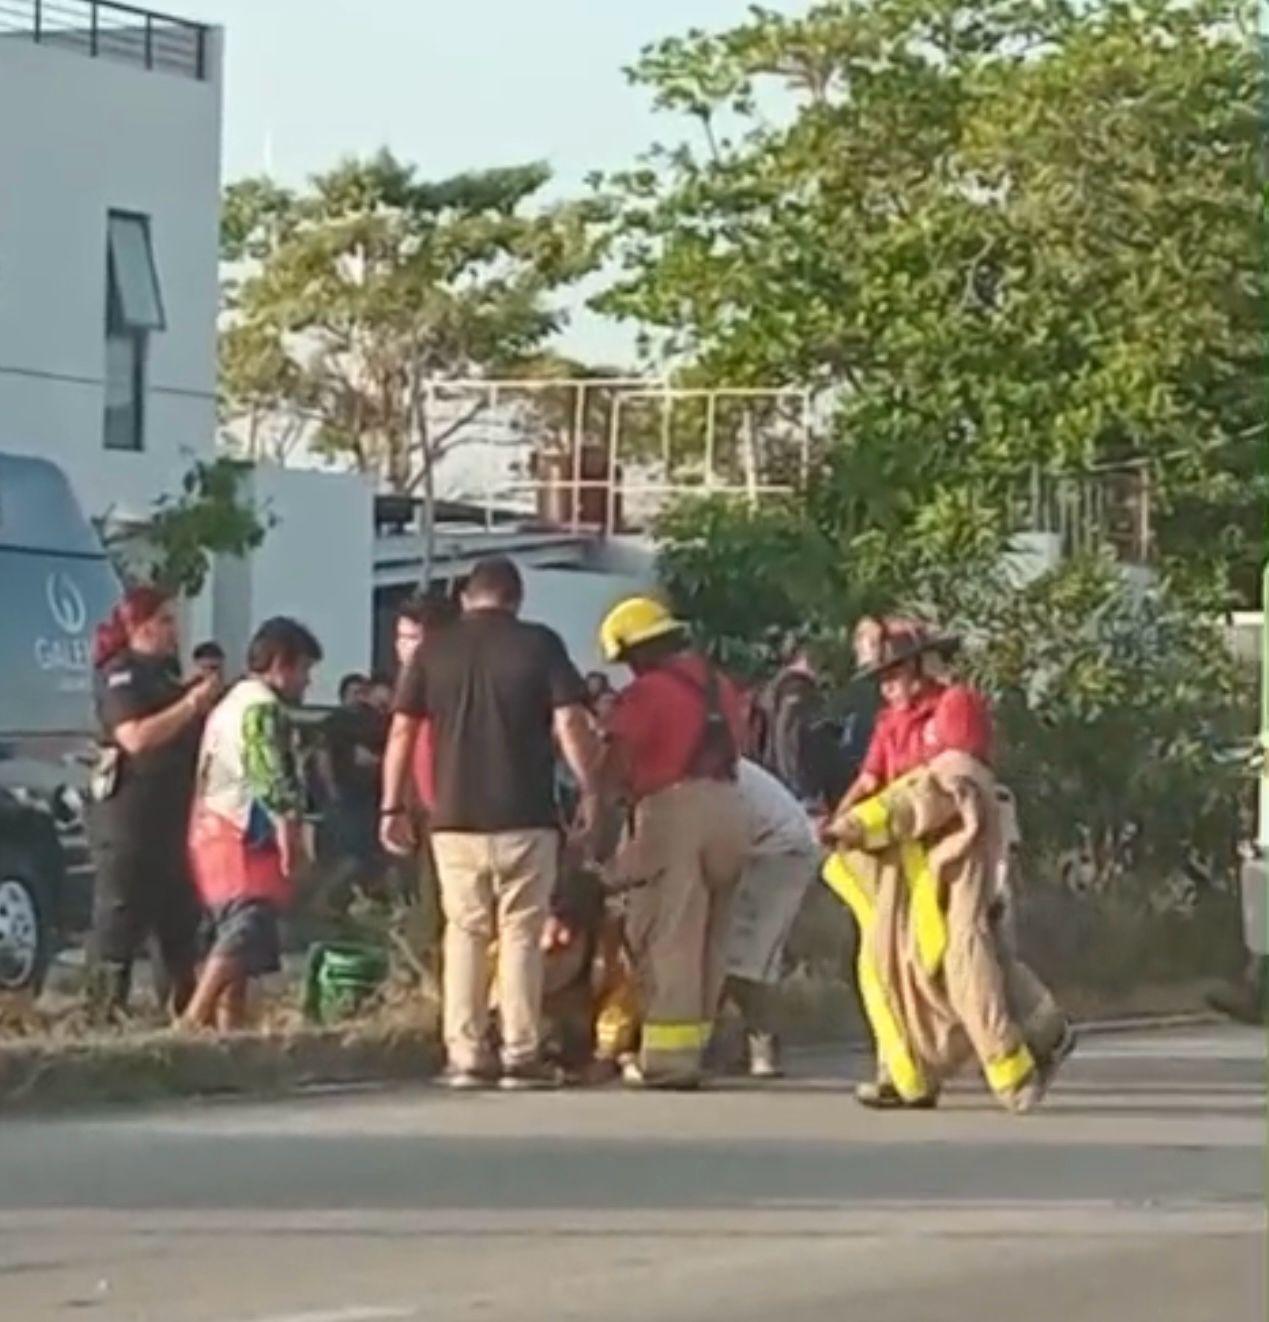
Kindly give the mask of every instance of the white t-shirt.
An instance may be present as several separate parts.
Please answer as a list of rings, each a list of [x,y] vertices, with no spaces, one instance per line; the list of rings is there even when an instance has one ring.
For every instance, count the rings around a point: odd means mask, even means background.
[[[776,777],[755,763],[741,758],[738,766],[737,781],[744,803],[749,826],[750,855],[761,856],[814,852],[818,847],[811,822],[802,804]]]

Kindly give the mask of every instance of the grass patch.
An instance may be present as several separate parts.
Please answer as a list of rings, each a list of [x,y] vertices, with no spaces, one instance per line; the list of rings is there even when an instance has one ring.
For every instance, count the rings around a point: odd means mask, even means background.
[[[336,1029],[304,1027],[259,1030],[221,1037],[186,1034],[175,1031],[130,1031],[76,1038],[26,1037],[0,1043],[0,1109],[54,1109],[73,1105],[131,1103],[177,1098],[237,1095],[279,1095],[314,1086],[420,1079],[432,1076],[440,1064],[440,1051],[432,1025],[377,1017]]]

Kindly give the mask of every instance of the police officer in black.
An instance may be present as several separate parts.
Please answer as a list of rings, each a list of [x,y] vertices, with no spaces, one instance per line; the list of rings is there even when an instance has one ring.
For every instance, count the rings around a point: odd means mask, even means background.
[[[90,826],[96,872],[91,953],[96,1008],[112,1016],[127,1009],[133,961],[148,940],[160,958],[155,984],[165,989],[178,1015],[193,992],[200,913],[188,868],[187,833],[201,732],[206,714],[221,695],[222,680],[208,674],[185,686],[180,676],[175,603],[157,588],[132,588],[97,631],[94,651],[96,704],[101,727],[101,754],[95,779]]]

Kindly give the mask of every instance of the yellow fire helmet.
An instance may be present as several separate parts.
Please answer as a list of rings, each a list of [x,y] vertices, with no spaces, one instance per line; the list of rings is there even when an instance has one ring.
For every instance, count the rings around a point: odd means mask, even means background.
[[[599,632],[600,647],[605,660],[610,663],[618,662],[630,647],[670,634],[684,627],[661,602],[647,596],[636,596],[625,599],[612,608],[602,621]]]

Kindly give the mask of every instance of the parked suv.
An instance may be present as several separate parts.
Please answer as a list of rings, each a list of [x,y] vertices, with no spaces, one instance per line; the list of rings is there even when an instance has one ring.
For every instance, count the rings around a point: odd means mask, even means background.
[[[99,538],[80,508],[63,471],[47,461],[0,453],[0,991],[39,990],[62,930],[87,926],[90,888],[83,814],[95,729],[92,695],[91,637],[94,626],[109,613],[120,589]]]

